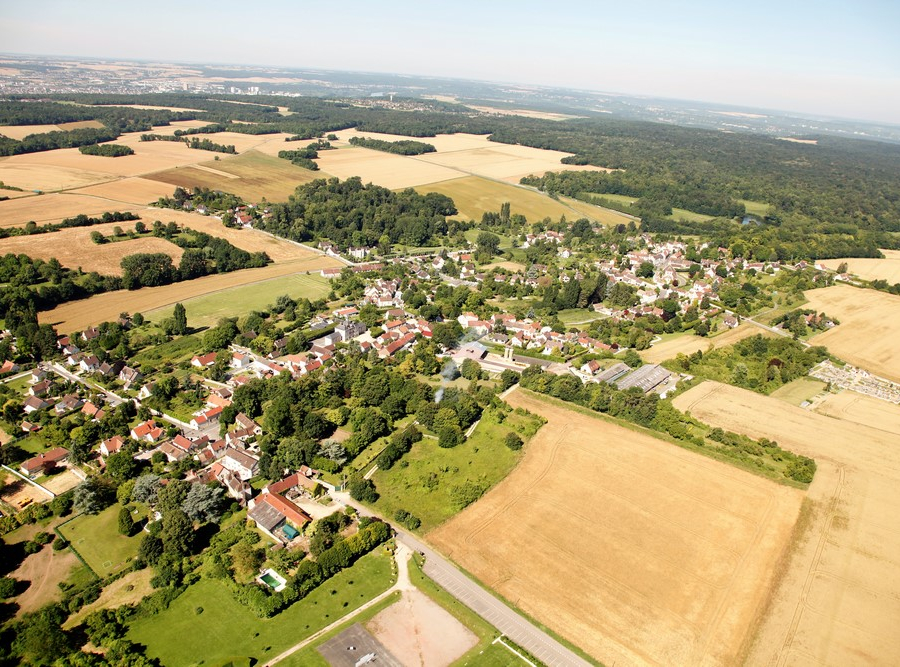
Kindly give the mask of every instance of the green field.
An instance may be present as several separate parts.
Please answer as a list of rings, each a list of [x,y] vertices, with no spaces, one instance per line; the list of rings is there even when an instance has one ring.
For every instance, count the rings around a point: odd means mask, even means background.
[[[800,377],[780,387],[773,392],[771,396],[797,406],[810,399],[823,391],[826,387],[826,383],[816,379],[808,377]]]
[[[747,214],[759,216],[763,217],[767,215],[771,212],[772,206],[763,202],[739,199],[737,201],[745,206]]]
[[[316,274],[294,274],[211,293],[182,302],[186,309],[189,326],[194,327],[214,326],[222,317],[237,317],[255,310],[265,310],[279,296],[287,294],[295,299],[304,298],[315,300],[326,296],[331,289],[328,279]],[[145,317],[155,322],[172,316],[174,305],[144,313]]]
[[[264,198],[271,202],[286,201],[298,186],[318,178],[327,178],[327,174],[298,167],[286,160],[251,150],[237,156],[203,163],[202,167],[231,175],[232,177],[189,166],[171,169],[145,176],[149,179],[189,188],[202,187],[229,192],[251,202],[258,202]]]
[[[714,219],[715,216],[706,215],[693,212],[685,209],[673,208],[673,213],[666,217],[670,220],[692,222],[706,222]]]
[[[629,206],[633,205],[637,200],[637,198],[624,195],[593,193],[583,193],[594,199],[605,199],[613,203]]]
[[[125,537],[118,532],[117,521],[120,507],[117,503],[95,515],[80,515],[59,527],[59,531],[94,572],[102,578],[119,571],[128,565],[136,556],[141,536]]]
[[[557,315],[560,320],[564,325],[569,326],[575,323],[580,323],[587,322],[603,318],[605,316],[590,309],[584,308],[585,309],[575,308],[573,309],[567,309],[559,311]]]
[[[441,524],[461,509],[454,503],[452,490],[468,481],[480,484],[486,489],[503,479],[519,461],[522,452],[513,452],[504,445],[504,437],[512,430],[519,432],[526,441],[525,432],[537,430],[537,417],[509,413],[501,425],[495,411],[485,411],[484,416],[472,436],[466,442],[452,449],[440,448],[435,438],[425,438],[413,446],[412,450],[389,470],[378,470],[372,477],[380,496],[375,506],[385,516],[392,517],[397,509],[405,509],[420,519],[423,533]]]
[[[512,248],[512,237],[502,234],[498,234],[495,232],[489,232],[500,238],[499,249],[502,250],[506,250]],[[464,232],[466,239],[472,243],[477,243],[477,237],[481,234],[483,230],[475,229],[471,229]]]
[[[192,334],[179,337],[161,344],[147,347],[132,357],[131,366],[139,368],[146,363],[158,368],[164,363],[175,364],[181,361],[189,360],[200,350],[201,344],[199,335]]]
[[[229,659],[250,658],[260,662],[270,659],[335,621],[387,589],[393,584],[392,558],[382,546],[372,553],[361,558],[356,564],[327,581],[302,600],[270,619],[259,619],[244,606],[235,601],[228,589],[219,582],[204,578],[191,586],[164,611],[155,615],[138,619],[131,623],[127,638],[147,646],[147,655],[158,659],[162,665],[218,665]],[[190,638],[190,641],[178,641],[173,638]]]

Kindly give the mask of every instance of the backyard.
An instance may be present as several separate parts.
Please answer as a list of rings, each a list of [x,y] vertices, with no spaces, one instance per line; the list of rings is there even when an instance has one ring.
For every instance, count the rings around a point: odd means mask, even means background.
[[[141,535],[128,537],[119,534],[117,522],[120,506],[115,504],[95,515],[82,514],[59,526],[58,530],[93,571],[101,578],[122,570],[133,560],[137,553]]]

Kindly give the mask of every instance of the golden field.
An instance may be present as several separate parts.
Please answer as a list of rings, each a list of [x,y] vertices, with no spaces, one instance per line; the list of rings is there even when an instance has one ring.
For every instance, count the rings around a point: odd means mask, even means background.
[[[892,284],[900,282],[900,251],[894,250],[880,250],[885,257],[881,259],[869,258],[857,258],[821,260],[816,263],[821,264],[834,271],[843,263],[848,264],[848,272],[855,275],[864,280],[885,280]]]
[[[690,355],[698,351],[706,351],[727,346],[754,335],[773,336],[771,332],[755,326],[751,323],[745,321],[736,327],[713,336],[703,337],[693,334],[686,334],[657,343],[648,349],[638,352],[645,363],[659,363],[674,358],[679,354]]]
[[[471,506],[426,537],[460,565],[527,613],[607,665],[732,665],[740,662],[755,622],[769,597],[774,569],[785,550],[801,505],[802,493],[602,419],[580,413],[517,388],[507,399],[510,404],[544,416],[548,421],[526,447],[524,459],[506,479]]]
[[[133,207],[123,203],[85,194],[53,193],[0,201],[0,227],[15,227],[22,226],[31,221],[41,224],[60,221],[65,218],[73,217],[82,213],[89,216],[101,214],[108,211],[127,211]]]
[[[0,239],[0,255],[8,253],[22,254],[45,260],[55,258],[65,267],[74,269],[79,267],[88,272],[95,271],[103,275],[122,275],[121,260],[127,255],[139,253],[163,253],[171,256],[176,267],[183,253],[182,248],[164,239],[153,237],[148,237],[118,241],[113,243],[95,244],[90,239],[92,232],[97,231],[109,237],[117,226],[126,231],[134,228],[134,221],[102,224],[89,227],[68,228],[52,233],[29,236],[16,236]]]
[[[896,436],[900,429],[900,412],[895,409],[888,414],[876,409],[881,421],[873,426],[820,415],[759,394],[713,382],[704,382],[675,399],[675,406],[706,423],[757,438],[766,437],[799,454],[815,458],[819,468],[807,494],[813,507],[805,518],[801,541],[797,542],[748,659],[748,665],[900,665],[900,635],[896,630],[896,619],[900,617],[900,534],[896,520],[900,507],[900,450]]]
[[[897,353],[898,332],[900,328],[900,297],[882,292],[843,285],[836,285],[831,287],[804,292],[808,303],[803,306],[837,318],[842,324],[809,339],[810,344],[826,346],[831,353],[849,363],[896,382],[900,382],[900,357]]]

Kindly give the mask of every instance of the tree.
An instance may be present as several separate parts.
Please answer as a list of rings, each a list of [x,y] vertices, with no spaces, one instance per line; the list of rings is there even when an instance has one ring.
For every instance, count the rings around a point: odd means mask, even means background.
[[[254,575],[265,560],[265,556],[263,550],[255,547],[254,545],[242,540],[232,550],[232,565],[236,578],[240,580],[248,579]]]
[[[95,477],[89,477],[73,489],[73,505],[77,511],[87,514],[96,514],[103,510],[108,504],[108,489]]]
[[[653,263],[649,261],[643,261],[639,266],[637,270],[636,275],[643,278],[649,278],[653,277],[655,269]]]
[[[184,335],[188,330],[186,311],[185,307],[179,302],[175,304],[173,315],[174,323],[173,332],[177,335]]]
[[[516,451],[522,448],[523,444],[524,444],[520,436],[514,432],[509,432],[505,438],[504,442],[507,447],[511,450]]]
[[[108,457],[106,464],[106,472],[118,485],[133,477],[139,472],[140,466],[128,452],[116,452]]]
[[[121,535],[130,535],[134,527],[134,522],[132,518],[130,509],[127,507],[122,507],[119,512],[118,519],[118,530]]]
[[[177,509],[163,514],[160,536],[165,553],[177,556],[185,556],[191,552],[193,543],[193,525],[190,519],[184,511]]]
[[[164,550],[162,540],[157,536],[150,534],[146,534],[142,539],[138,549],[138,558],[149,565],[155,565],[162,555]]]
[[[350,494],[353,499],[362,502],[374,502],[379,498],[374,483],[370,480],[359,478],[353,478],[348,485]]]
[[[223,487],[218,486],[214,488],[201,484],[193,484],[190,489],[182,505],[183,510],[192,521],[215,523],[221,515],[221,509],[222,501],[220,495]]]
[[[500,375],[500,392],[505,391],[514,385],[519,382],[519,374],[509,369],[505,369]]]
[[[476,360],[466,358],[462,363],[460,368],[460,372],[463,378],[470,380],[477,380],[481,378],[481,366]]]
[[[438,445],[443,448],[452,448],[462,443],[464,439],[462,432],[459,426],[453,425],[447,425],[440,429],[438,434],[439,436]]]
[[[499,249],[500,238],[496,235],[485,231],[478,234],[476,241],[477,248],[479,254],[483,254],[490,257],[498,253]]]

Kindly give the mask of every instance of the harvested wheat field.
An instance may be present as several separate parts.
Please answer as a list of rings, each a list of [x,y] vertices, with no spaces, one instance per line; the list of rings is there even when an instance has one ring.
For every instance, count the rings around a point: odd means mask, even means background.
[[[864,280],[885,280],[892,284],[900,282],[900,251],[894,250],[880,250],[885,257],[881,259],[869,258],[858,258],[823,260],[817,262],[835,271],[842,263],[848,264],[848,272],[855,275]]]
[[[109,237],[116,226],[126,230],[133,229],[135,222],[117,222],[85,227],[67,228],[56,232],[32,236],[14,236],[0,239],[0,254],[12,253],[25,254],[31,257],[46,260],[55,258],[65,267],[74,269],[80,267],[85,271],[95,271],[103,275],[122,275],[121,259],[127,255],[139,253],[163,253],[171,256],[176,267],[183,253],[182,248],[164,239],[150,236],[104,244],[94,244],[89,237],[96,230]]]
[[[113,609],[125,604],[135,604],[154,591],[150,583],[153,573],[152,569],[146,568],[125,575],[104,587],[98,599],[84,606],[66,620],[62,627],[66,629],[71,629],[77,625],[92,612],[105,608]]]
[[[423,667],[447,667],[478,643],[478,638],[452,615],[417,589],[404,590],[400,600],[379,613],[366,624],[366,629],[404,665],[415,665]]]
[[[150,175],[146,178],[166,184],[170,193],[176,185],[187,188],[202,187],[229,192],[251,202],[258,202],[264,198],[271,202],[286,201],[298,186],[318,178],[327,178],[328,174],[318,171],[313,171],[296,166],[286,160],[252,150],[240,155],[217,161],[209,161],[197,165],[172,169]]]
[[[711,337],[703,337],[692,334],[686,334],[657,343],[648,349],[638,352],[645,363],[660,363],[666,360],[674,358],[679,354],[689,355],[699,351],[706,351],[731,345],[743,339],[754,335],[773,336],[769,331],[755,326],[751,323],[745,322],[735,328]]]
[[[453,198],[459,213],[457,217],[479,221],[485,212],[498,213],[503,202],[510,202],[510,213],[523,215],[530,221],[535,222],[547,217],[557,220],[564,215],[569,219],[576,213],[573,209],[541,193],[528,189],[476,176],[464,177],[426,185],[415,188],[421,193],[436,192]]]
[[[85,168],[37,162],[28,162],[17,159],[24,156],[12,156],[0,158],[0,180],[9,185],[21,188],[28,191],[43,192],[76,188],[111,180],[111,175],[104,171],[91,171]],[[99,158],[103,159],[114,160],[122,158]]]
[[[358,137],[378,139],[386,141],[407,141],[412,140],[419,141],[433,145],[438,152],[448,152],[473,149],[483,147],[488,141],[488,135],[477,135],[464,133],[450,134],[440,134],[433,137],[413,137],[386,133],[368,132],[361,132],[352,127],[351,129],[335,132],[339,139],[330,143],[336,146],[349,146],[349,138]]]
[[[45,134],[50,132],[67,131],[83,128],[99,128],[103,127],[102,123],[95,121],[79,121],[70,123],[56,124],[23,125],[11,126],[0,126],[0,135],[19,141],[32,134]]]
[[[107,212],[132,210],[130,205],[84,194],[54,193],[37,196],[0,201],[0,227],[15,227],[22,226],[31,221],[41,224],[58,222],[65,218],[82,214],[95,216]]]
[[[336,259],[320,255],[312,255],[305,259],[273,264],[261,268],[247,269],[225,274],[214,275],[165,286],[144,288],[133,291],[123,290],[97,295],[88,299],[65,303],[52,310],[39,312],[39,322],[53,324],[60,332],[78,331],[95,324],[116,319],[121,312],[145,312],[206,294],[229,288],[296,273],[303,273],[341,265]]]
[[[364,183],[372,183],[391,189],[411,187],[457,178],[462,175],[459,171],[438,165],[425,163],[414,158],[392,154],[365,148],[352,146],[335,150],[321,151],[316,161],[322,171],[342,179],[359,176]]]
[[[412,159],[437,165],[441,165],[464,173],[516,183],[524,176],[533,175],[542,175],[549,171],[565,171],[569,170],[588,171],[612,171],[593,166],[570,165],[562,164],[560,159],[573,155],[566,152],[533,148],[525,146],[491,142],[485,138],[483,147],[457,151],[430,153],[417,156]]]
[[[837,318],[841,324],[808,340],[812,345],[824,345],[836,356],[847,362],[894,381],[900,382],[900,356],[896,352],[898,333],[900,329],[900,297],[882,292],[842,285],[804,292],[808,303],[803,306]]]
[[[230,228],[223,225],[219,218],[169,209],[149,208],[139,212],[149,227],[154,219],[166,223],[173,220],[180,225],[186,227],[225,239],[237,247],[250,252],[265,251],[274,262],[307,260],[321,255],[296,243],[280,238],[259,230]],[[341,262],[328,257],[331,261],[330,266],[340,266]]]
[[[803,537],[795,546],[775,596],[747,660],[749,665],[900,665],[900,634],[896,631],[900,610],[900,533],[896,518],[900,509],[900,443],[895,433],[813,413],[760,394],[712,382],[704,382],[674,400],[676,407],[709,424],[748,435],[773,439],[789,450],[815,458],[819,469],[807,493],[813,509],[804,519]]]
[[[836,394],[827,394],[823,399],[816,402],[813,409],[818,413],[846,421],[866,426],[900,436],[900,406],[871,396],[847,390],[843,390]]]
[[[171,196],[174,188],[166,184],[145,178],[137,177],[129,177],[73,191],[76,194],[82,194],[111,200],[118,204],[147,205],[155,202],[161,197]]]
[[[774,567],[785,550],[801,504],[802,493],[605,420],[576,411],[517,388],[506,401],[541,415],[549,421],[528,444],[523,460],[507,478],[472,506],[428,535],[428,539],[490,587],[530,615],[607,665],[730,665],[740,662],[748,635],[769,596]]]

